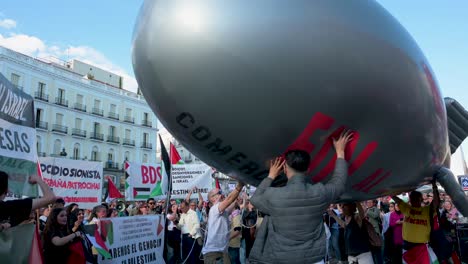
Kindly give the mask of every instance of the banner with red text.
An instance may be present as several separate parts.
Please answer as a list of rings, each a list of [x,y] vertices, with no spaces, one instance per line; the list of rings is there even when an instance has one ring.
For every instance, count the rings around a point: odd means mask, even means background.
[[[162,177],[161,164],[154,164],[144,163],[144,164],[132,162],[125,162],[126,184],[125,197],[127,201],[137,201],[146,200],[151,197],[151,198],[162,199],[166,196],[158,196],[156,191],[158,184],[162,181]]]
[[[80,208],[90,209],[101,203],[102,195],[102,182],[103,168],[101,162],[95,162],[79,160],[68,159],[49,157],[39,158],[43,178],[46,183],[51,187],[56,195],[63,198],[66,203],[77,203]]]

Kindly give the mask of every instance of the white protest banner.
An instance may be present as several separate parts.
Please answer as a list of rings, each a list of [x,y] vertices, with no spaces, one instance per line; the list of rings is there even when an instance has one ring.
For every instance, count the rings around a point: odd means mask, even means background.
[[[164,242],[164,232],[165,220],[163,216],[159,215],[147,215],[145,216],[135,216],[127,217],[107,218],[99,220],[96,225],[89,225],[85,226],[85,233],[98,252],[98,263],[103,264],[112,264],[116,263],[123,264],[135,264],[139,263],[152,264],[164,264],[163,254]]]
[[[178,199],[184,199],[188,193],[193,187],[197,187],[201,193],[203,197],[206,201],[208,192],[211,190],[211,185],[213,169],[209,166],[205,164],[174,164],[171,169],[172,185],[172,191],[171,198]]]
[[[43,178],[46,183],[51,187],[56,195],[63,198],[66,203],[77,203],[80,208],[90,209],[101,203],[102,195],[102,182],[103,168],[101,162],[95,162],[49,157],[39,159]]]
[[[125,162],[126,181],[126,185],[125,196],[127,201],[131,201],[146,200],[151,197],[153,198],[157,198],[161,196],[157,191],[157,186],[162,180],[161,168],[161,164],[144,164],[132,162]]]
[[[30,175],[37,175],[36,127],[34,112],[34,102],[32,97],[16,87],[0,73],[0,169],[9,175],[8,187],[10,194],[9,196],[13,198],[20,198],[23,196],[37,196],[37,186],[28,184],[28,179]]]

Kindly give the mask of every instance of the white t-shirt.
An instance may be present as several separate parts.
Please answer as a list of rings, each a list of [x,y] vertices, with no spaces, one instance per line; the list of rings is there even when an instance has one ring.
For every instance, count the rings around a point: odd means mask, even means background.
[[[229,224],[228,214],[225,210],[221,215],[218,208],[220,203],[219,202],[210,208],[208,218],[207,232],[208,232],[205,243],[202,250],[202,254],[213,252],[223,252],[227,251],[229,243],[229,235],[230,237]]]

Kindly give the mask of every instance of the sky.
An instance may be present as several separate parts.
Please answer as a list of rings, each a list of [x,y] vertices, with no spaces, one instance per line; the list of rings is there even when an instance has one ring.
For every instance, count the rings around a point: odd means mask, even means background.
[[[124,76],[124,88],[136,92],[137,85],[133,72],[130,53],[133,28],[143,0],[112,1],[108,0],[93,1],[89,0],[72,1],[46,0],[42,1],[24,0],[3,0],[0,9],[0,44],[31,56],[45,58],[58,58],[65,61],[76,58]],[[430,63],[439,83],[443,95],[455,98],[468,109],[468,19],[466,14],[468,10],[468,1],[404,0],[376,0],[383,6],[404,26],[417,42]],[[468,139],[463,144],[466,157],[468,152]]]

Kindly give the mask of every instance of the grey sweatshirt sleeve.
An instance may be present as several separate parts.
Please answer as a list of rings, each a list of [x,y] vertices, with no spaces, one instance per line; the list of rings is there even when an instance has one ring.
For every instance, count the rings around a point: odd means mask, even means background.
[[[326,203],[331,203],[338,199],[340,195],[344,194],[348,173],[348,166],[346,161],[339,157],[336,161],[335,168],[332,176],[330,180],[324,185],[323,191]]]
[[[251,197],[250,202],[258,209],[263,213],[268,214],[270,214],[270,209],[271,209],[269,196],[267,192],[267,190],[271,185],[273,181],[271,178],[267,177],[266,178],[262,180],[262,181],[255,191],[254,195]]]

